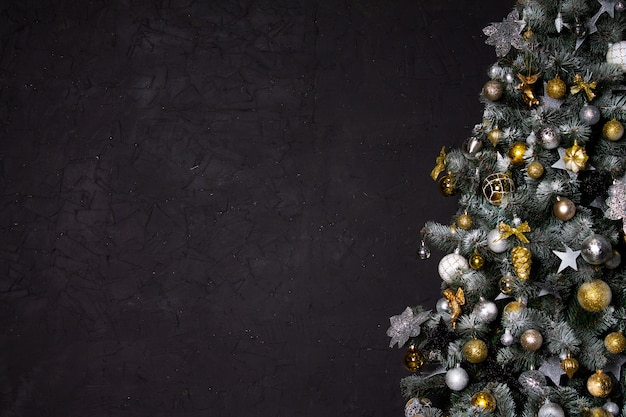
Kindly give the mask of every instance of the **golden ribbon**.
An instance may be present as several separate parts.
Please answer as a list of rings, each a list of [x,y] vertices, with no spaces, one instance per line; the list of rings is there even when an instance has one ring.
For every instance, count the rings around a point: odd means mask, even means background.
[[[573,86],[570,89],[572,95],[579,93],[581,91],[585,91],[588,101],[590,101],[594,99],[596,95],[592,90],[596,88],[597,82],[594,81],[590,83],[586,82],[580,74],[576,74],[573,79],[573,82],[577,84]]]
[[[530,225],[529,227],[528,222],[524,222],[516,228],[508,225],[502,222],[498,224],[498,229],[501,234],[499,238],[493,241],[495,242],[500,240],[505,239],[513,235],[515,235],[521,242],[525,243],[529,243],[529,241],[523,233],[530,232],[531,230]]]
[[[446,158],[447,156],[445,150],[445,146],[443,146],[438,157],[436,159],[436,165],[432,170],[430,175],[432,179],[436,181],[439,176],[446,168]]]

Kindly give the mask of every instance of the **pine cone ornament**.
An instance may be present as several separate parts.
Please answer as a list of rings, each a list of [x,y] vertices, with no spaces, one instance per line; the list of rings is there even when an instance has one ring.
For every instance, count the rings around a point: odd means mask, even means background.
[[[525,281],[530,277],[530,274],[532,259],[531,260],[532,255],[531,250],[527,248],[522,246],[515,246],[511,251],[512,261],[515,272],[519,279]]]

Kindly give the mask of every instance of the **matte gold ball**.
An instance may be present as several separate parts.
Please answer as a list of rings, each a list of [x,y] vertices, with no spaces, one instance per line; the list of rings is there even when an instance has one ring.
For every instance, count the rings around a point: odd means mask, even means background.
[[[471,397],[471,405],[479,408],[485,411],[493,412],[496,408],[496,400],[494,396],[490,392],[486,391],[480,391],[476,393]]]
[[[520,337],[520,343],[525,350],[531,352],[537,351],[541,347],[543,343],[543,338],[540,332],[534,329],[530,329],[523,332]]]
[[[546,93],[550,98],[555,99],[561,99],[566,96],[567,88],[566,83],[557,76],[556,77],[548,81],[546,87]]]
[[[607,140],[614,141],[621,139],[624,134],[624,127],[622,123],[618,121],[614,118],[604,124],[602,131],[603,135]]]
[[[425,358],[417,349],[414,345],[410,345],[407,351],[404,356],[404,364],[407,369],[412,372],[415,372],[421,368],[425,362]]]
[[[447,197],[452,196],[456,193],[456,187],[454,178],[452,174],[449,172],[440,178],[439,183],[439,189],[442,195]]]
[[[473,220],[471,216],[466,213],[464,213],[457,218],[457,224],[461,229],[466,230],[470,229],[473,225]]]
[[[609,375],[605,374],[602,370],[598,370],[588,378],[587,383],[587,389],[591,395],[602,398],[607,397],[611,393],[613,386],[612,380]]]
[[[470,257],[469,259],[469,263],[470,267],[476,270],[481,269],[484,265],[485,261],[483,256],[479,254],[476,250]]]
[[[515,142],[511,147],[508,152],[508,156],[512,164],[518,165],[524,162],[524,156],[529,146],[524,142]]]
[[[562,369],[566,374],[569,378],[572,378],[579,368],[579,362],[574,358],[573,358],[568,354],[567,358],[562,360],[561,363],[561,367]]]
[[[502,96],[504,91],[502,83],[496,80],[490,80],[484,84],[482,91],[485,98],[491,101],[495,101],[499,100]]]
[[[556,217],[561,220],[566,221],[571,219],[575,215],[576,211],[576,207],[574,203],[570,199],[563,197],[559,197],[553,207],[553,212]]]
[[[513,293],[514,287],[514,282],[515,278],[510,275],[506,275],[500,279],[499,284],[499,288],[502,293],[506,295],[509,295]]]
[[[504,133],[502,130],[497,127],[494,128],[487,133],[487,137],[493,146],[497,146],[502,138]]]
[[[488,353],[488,349],[487,344],[483,341],[479,339],[472,339],[465,343],[463,347],[463,354],[467,361],[474,364],[482,362],[487,358]]]
[[[619,332],[613,332],[607,335],[604,340],[604,344],[606,348],[610,353],[617,354],[622,353],[626,347],[626,338],[620,330]]]
[[[515,313],[526,308],[526,306],[523,302],[519,301],[513,301],[509,303],[504,307],[503,312],[505,314]]]
[[[608,306],[612,299],[612,293],[610,287],[603,281],[599,279],[595,279],[591,281],[583,283],[579,288],[577,294],[578,301],[582,308],[590,312],[599,312]]]
[[[534,161],[527,165],[527,172],[530,178],[537,179],[541,178],[543,175],[545,171],[543,165],[538,162]]]

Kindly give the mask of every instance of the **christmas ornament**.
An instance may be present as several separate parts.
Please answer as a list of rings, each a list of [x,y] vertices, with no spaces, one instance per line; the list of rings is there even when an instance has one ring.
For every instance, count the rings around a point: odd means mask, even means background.
[[[515,142],[511,147],[508,152],[508,156],[512,164],[518,165],[524,162],[524,157],[527,150],[529,146],[524,142]]]
[[[443,313],[450,314],[450,308],[448,303],[446,299],[442,298],[437,301],[436,306],[436,311],[441,314]]]
[[[484,266],[485,260],[483,256],[477,251],[475,250],[473,254],[470,256],[469,260],[469,264],[471,268],[476,270],[480,269]]]
[[[596,106],[586,103],[579,112],[579,119],[584,123],[591,126],[596,124],[600,120],[601,116],[600,110]]]
[[[570,199],[563,197],[557,197],[557,202],[553,206],[553,212],[556,217],[561,220],[566,221],[571,219],[575,215],[576,211],[576,207],[574,203]]]
[[[456,322],[458,318],[462,312],[461,306],[465,304],[465,297],[463,289],[459,287],[456,292],[448,288],[443,291],[443,297],[447,300],[450,311],[450,316],[453,329],[456,329]]]
[[[521,73],[518,73],[517,76],[521,83],[515,88],[522,92],[522,99],[527,105],[531,106],[539,104],[539,100],[535,97],[533,89],[535,84],[538,80],[540,76],[539,73],[531,75],[526,76]]]
[[[532,260],[531,258],[532,256],[530,249],[522,246],[517,246],[511,249],[511,253],[514,270],[519,279],[523,281],[527,280],[530,276]]]
[[[555,356],[549,356],[542,361],[540,368],[539,366],[539,371],[551,380],[555,384],[553,385],[559,386],[560,384],[561,377],[564,373],[561,367],[561,359]]]
[[[607,207],[604,213],[605,217],[611,220],[622,220],[622,229],[626,235],[626,222],[623,221],[626,216],[626,175],[618,180],[615,180],[612,185],[608,188],[608,197],[606,200]]]
[[[469,380],[469,376],[466,370],[457,365],[457,367],[451,369],[446,372],[445,379],[446,384],[451,390],[456,391],[460,391],[464,389],[468,384]]]
[[[390,326],[387,331],[387,336],[391,337],[390,347],[393,347],[397,343],[399,349],[407,342],[409,338],[419,336],[421,332],[421,325],[430,317],[430,311],[421,312],[416,315],[411,307],[407,307],[402,314],[390,317]]]
[[[404,356],[404,364],[407,369],[412,372],[416,372],[418,370],[424,365],[425,359],[422,355],[417,349],[415,345],[411,344],[408,349]]]
[[[581,247],[581,257],[588,263],[594,265],[599,265],[607,261],[612,256],[612,246],[609,240],[604,236],[597,234],[593,234],[583,240]]]
[[[494,46],[497,57],[504,57],[510,50],[513,47],[518,50],[523,48],[525,43],[521,33],[525,26],[524,20],[520,18],[518,10],[513,10],[508,15],[501,23],[493,23],[483,29],[483,33],[488,36],[485,42],[488,45]]]
[[[568,354],[566,359],[561,360],[561,367],[568,377],[569,378],[571,379],[575,373],[576,373],[579,368],[579,362],[574,358],[573,358]]]
[[[446,169],[447,163],[447,154],[444,145],[441,149],[439,154],[436,159],[436,165],[431,171],[430,175],[433,180],[436,181],[440,174]]]
[[[600,407],[593,407],[589,409],[585,409],[585,417],[610,417],[604,409]]]
[[[509,237],[514,235],[518,240],[524,243],[529,243],[529,241],[524,234],[531,231],[531,229],[527,222],[522,223],[517,225],[517,227],[513,227],[501,221],[498,226],[498,230],[501,234],[500,239],[506,239]],[[518,224],[520,219],[516,219]]]
[[[614,402],[608,401],[602,407],[605,411],[609,412],[612,416],[616,416],[618,415],[620,410],[618,405]]]
[[[469,264],[466,258],[455,252],[447,255],[442,258],[438,266],[438,271],[440,276],[445,282],[449,282],[460,276],[464,273],[469,269]]]
[[[405,417],[424,417],[424,407],[418,398],[412,398],[407,401],[405,408]]]
[[[497,101],[502,97],[504,90],[502,83],[496,80],[490,80],[485,83],[483,87],[482,92],[483,96],[488,100],[493,102]]]
[[[583,22],[579,22],[581,21],[576,21],[572,27],[572,31],[576,37],[581,38],[582,38],[586,37],[587,33],[587,29]]]
[[[604,340],[604,344],[606,348],[610,353],[617,354],[622,353],[626,347],[626,338],[621,330],[617,332],[610,333],[606,336]]]
[[[619,13],[621,13],[625,11],[626,9],[626,1],[622,0],[617,0],[614,6],[614,10]],[[615,412],[614,414],[616,414]]]
[[[560,79],[557,74],[557,76],[547,82],[546,87],[546,93],[550,98],[555,99],[563,99],[565,96],[567,91],[567,87],[564,81]]]
[[[527,165],[527,172],[530,178],[537,179],[541,178],[543,176],[544,172],[544,168],[542,164],[538,162],[534,161]]]
[[[502,253],[508,250],[509,246],[509,242],[505,239],[502,238],[502,233],[497,229],[492,229],[487,235],[487,244],[489,249],[495,253]]]
[[[500,338],[500,342],[505,346],[510,346],[514,344],[515,342],[515,337],[510,333],[510,329],[506,328],[505,331]]]
[[[503,314],[509,314],[518,312],[526,308],[526,306],[522,301],[518,300],[517,301],[513,301],[509,303],[505,306],[503,310]]]
[[[564,245],[566,250],[564,253],[559,251],[553,250],[553,253],[558,256],[561,260],[560,266],[557,271],[558,274],[563,270],[569,267],[575,270],[578,270],[576,260],[579,255],[580,255],[581,251],[574,251],[566,245]]]
[[[428,259],[430,257],[431,253],[430,249],[427,247],[425,242],[423,239],[420,241],[420,245],[417,252],[419,259],[424,260]]]
[[[604,266],[609,269],[614,269],[618,267],[621,263],[621,256],[620,252],[613,248],[612,255],[606,262],[605,260]]]
[[[611,378],[600,370],[598,370],[588,378],[587,383],[587,389],[592,396],[604,398],[608,396],[612,392],[613,384]]]
[[[626,41],[622,41],[610,45],[607,51],[606,58],[607,63],[619,65],[623,71],[626,71]]]
[[[527,351],[532,352],[537,351],[542,346],[543,342],[543,338],[541,334],[538,330],[530,329],[523,332],[520,336],[520,343],[523,349]]]
[[[490,392],[486,391],[481,391],[476,393],[472,396],[470,401],[471,405],[480,409],[481,410],[491,412],[496,409],[496,400],[494,396]]]
[[[488,353],[488,349],[487,344],[483,341],[479,339],[472,339],[464,344],[462,351],[465,358],[468,362],[476,364],[484,361],[487,357]]]
[[[536,370],[532,370],[526,371],[521,373],[518,379],[523,391],[528,395],[534,397],[544,397],[546,392],[546,386],[547,382],[545,376],[540,372]]]
[[[592,90],[596,88],[597,84],[595,81],[591,82],[587,82],[580,74],[576,74],[573,79],[574,85],[569,89],[572,95],[578,94],[579,92],[584,91],[586,95],[588,101],[592,101],[595,97],[595,93]]]
[[[488,323],[493,321],[497,318],[498,314],[498,310],[497,305],[493,302],[480,297],[479,301],[474,307],[473,312],[476,317],[482,321]]]
[[[499,288],[502,293],[506,295],[511,295],[514,289],[514,277],[510,275],[505,275],[500,279],[499,284]]]
[[[454,180],[453,173],[449,172],[440,178],[439,183],[439,189],[442,195],[447,197],[452,196],[457,193],[456,186]]]
[[[483,142],[478,138],[473,136],[468,138],[463,142],[461,150],[465,157],[472,159],[476,157],[477,154],[481,151],[483,146]]]
[[[577,299],[582,308],[590,312],[599,312],[608,306],[612,299],[612,293],[610,287],[603,281],[599,279],[595,279],[591,281],[583,283],[579,288],[577,294]]]
[[[604,124],[602,131],[604,138],[611,141],[616,141],[622,138],[624,134],[624,127],[621,122],[618,121],[614,118]]]
[[[543,148],[548,150],[555,149],[559,146],[560,142],[560,135],[558,129],[555,127],[550,125],[542,127],[538,134],[538,139],[539,143]]]
[[[496,127],[491,130],[487,133],[487,137],[490,142],[494,147],[498,145],[503,137],[504,133],[503,131],[496,126]]]
[[[565,153],[563,158],[564,164],[566,169],[576,173],[586,168],[587,162],[589,158],[584,147],[579,146],[575,139],[573,146],[565,150]]]
[[[495,173],[487,176],[484,180],[482,186],[483,195],[492,205],[500,205],[505,196],[515,191],[515,184],[509,175],[504,173]]]
[[[457,224],[461,229],[466,230],[470,229],[473,225],[473,220],[471,216],[466,213],[464,213],[457,218]]]
[[[558,404],[547,401],[538,411],[537,417],[566,417],[563,408]]]
[[[504,77],[504,79],[507,84],[511,84],[515,81],[515,77],[513,73],[511,72],[507,72]]]

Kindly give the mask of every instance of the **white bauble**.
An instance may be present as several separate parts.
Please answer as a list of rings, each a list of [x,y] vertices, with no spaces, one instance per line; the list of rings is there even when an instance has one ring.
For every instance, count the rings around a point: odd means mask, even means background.
[[[626,72],[626,41],[620,41],[622,42],[615,43],[610,45],[607,52],[606,59],[607,63],[621,65],[622,70]]]
[[[441,298],[437,301],[436,306],[436,311],[441,314],[445,313],[450,314],[450,307],[448,302],[445,298]]]
[[[438,267],[438,271],[440,276],[444,281],[448,282],[460,276],[469,269],[469,264],[466,258],[457,253],[453,253],[447,255],[442,258],[440,262]]]
[[[548,402],[542,406],[539,410],[537,416],[540,417],[564,417],[565,415],[563,408],[559,404]]]
[[[488,233],[487,238],[487,244],[490,249],[491,250],[496,253],[502,253],[508,250],[509,246],[509,242],[505,239],[501,239],[501,232],[497,229],[493,229]]]
[[[456,391],[460,391],[464,389],[468,384],[469,380],[469,376],[467,372],[462,368],[458,366],[449,370],[448,370],[445,376],[445,380],[446,384],[451,390]]]
[[[619,406],[615,403],[610,401],[605,403],[602,407],[605,410],[610,413],[614,416],[616,416],[619,414],[620,410]]]
[[[479,302],[474,306],[473,312],[481,321],[486,322],[491,322],[497,318],[498,314],[498,307],[493,301],[487,300],[481,297]]]

